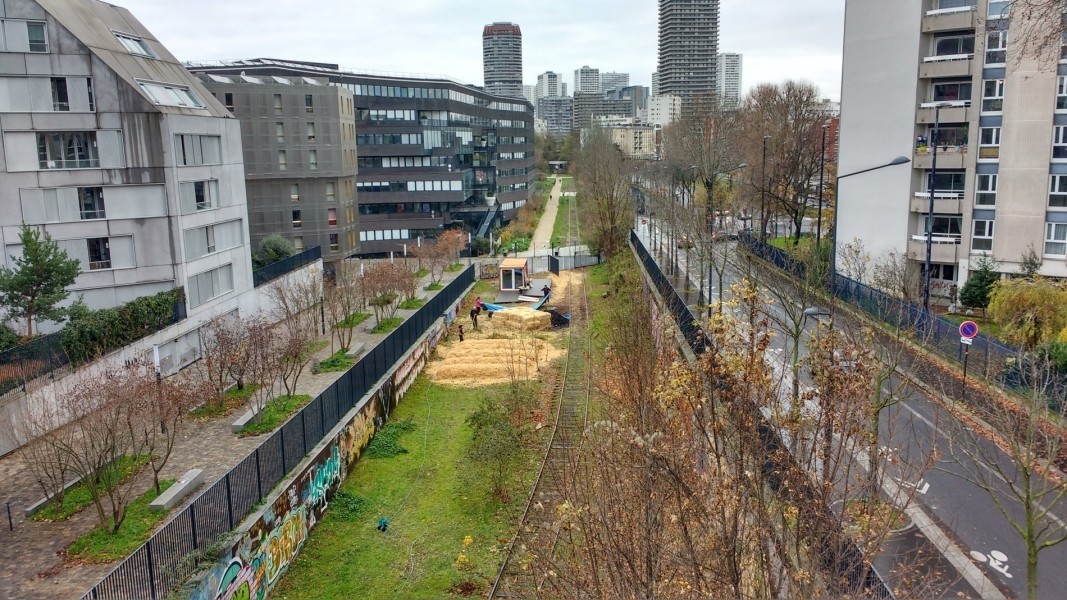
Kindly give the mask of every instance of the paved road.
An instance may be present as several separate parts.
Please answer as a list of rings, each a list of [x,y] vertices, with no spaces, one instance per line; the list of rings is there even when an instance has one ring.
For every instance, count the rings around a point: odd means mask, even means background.
[[[1025,546],[987,491],[958,476],[963,469],[953,453],[947,451],[948,429],[956,423],[956,418],[920,391],[913,389],[904,401],[890,408],[883,420],[883,443],[898,450],[906,457],[930,452],[936,439],[941,456],[933,469],[924,474],[921,481],[903,483],[916,486],[925,493],[916,495],[916,500],[937,525],[948,531],[952,540],[939,540],[938,546],[943,550],[953,541],[956,568],[972,588],[981,588],[983,577],[991,580],[1009,597],[1026,598],[1026,581]],[[1040,598],[1059,599],[1067,596],[1067,543],[1041,551],[1038,571]],[[983,448],[985,454],[1002,465],[1012,465],[1010,457],[987,441]],[[1023,509],[1015,497],[1002,491],[1000,501],[1019,519]],[[785,361],[791,352],[789,336],[778,335],[774,343]],[[680,251],[680,268],[697,282],[701,276],[696,267],[689,268],[684,251]],[[996,598],[996,591],[968,589],[967,593],[973,597]],[[1007,560],[993,567],[988,559],[981,561],[975,557],[1000,556],[994,552],[1005,554]],[[647,224],[639,220],[638,233],[651,247]],[[725,288],[738,279],[738,274],[727,269]],[[1061,504],[1051,511],[1060,518],[1067,517]],[[961,582],[944,591],[954,593],[963,587]],[[720,293],[712,280],[712,296],[717,298]],[[707,287],[703,282],[691,284],[696,288]],[[894,439],[885,439],[890,431],[896,432]],[[892,381],[891,386],[899,385],[899,381]]]

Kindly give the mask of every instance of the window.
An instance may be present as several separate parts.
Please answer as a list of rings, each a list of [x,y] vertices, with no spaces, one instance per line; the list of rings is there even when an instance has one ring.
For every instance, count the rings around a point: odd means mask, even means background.
[[[972,248],[973,251],[992,251],[992,244],[994,225],[994,221],[990,220],[975,220],[973,223]]]
[[[339,235],[332,232],[329,236],[329,247],[331,251],[339,251]]]
[[[302,228],[301,210],[292,210],[292,228]]]
[[[282,98],[281,94],[274,94],[274,108],[275,114],[282,114],[283,108]]]
[[[984,127],[980,129],[979,153],[978,157],[980,160],[985,159],[990,160],[999,158],[999,148],[1001,137],[1001,127]]]
[[[1057,94],[1056,111],[1067,111],[1067,76],[1059,76],[1057,83]]]
[[[310,143],[316,140],[316,128],[314,122],[308,122],[306,125],[307,139]]]
[[[309,150],[309,164],[310,170],[318,170],[317,152],[316,150]]]
[[[962,218],[957,216],[946,216],[934,215],[931,233],[934,238],[955,238],[957,244],[961,236],[961,226]],[[925,239],[926,231],[926,224],[929,220],[929,216],[923,216],[923,230],[920,235]]]
[[[937,197],[952,197],[953,193],[959,195],[954,197],[962,198],[963,193],[965,189],[965,172],[954,172],[938,170],[933,182],[933,188]],[[926,180],[929,182],[929,175]]]
[[[337,208],[328,208],[328,225],[331,227],[337,227]]]
[[[336,202],[336,190],[334,182],[326,182],[326,200],[329,202]]]
[[[177,162],[178,166],[194,166],[214,164],[221,164],[221,140],[220,136],[198,135],[183,135],[176,135],[176,142]]]
[[[986,65],[995,65],[1004,64],[1006,59],[1007,38],[1008,34],[1006,29],[988,31],[986,37],[986,48],[985,61]]]
[[[285,139],[284,128],[284,122],[275,122],[275,129],[276,141],[279,143],[284,143]]]
[[[305,248],[303,237],[298,236],[293,238],[292,237],[293,248],[298,252],[302,252]]]
[[[78,188],[78,196],[80,212],[81,220],[102,219],[106,218],[102,188],[100,187],[85,187],[83,188]]]
[[[285,150],[278,150],[278,165],[279,171],[283,171],[287,170],[287,156]]]
[[[292,201],[299,201],[301,197],[300,192],[299,183],[291,183],[290,186],[290,197]]]
[[[95,111],[95,103],[93,90],[92,79],[87,77],[86,82],[87,86],[88,102],[88,109],[91,113]]]
[[[305,111],[308,113],[314,113],[314,102],[313,95],[308,94],[304,96],[305,100]]]
[[[1044,249],[1044,255],[1049,256],[1057,256],[1062,257],[1067,255],[1067,223],[1046,223],[1046,233]]]
[[[1055,126],[1054,129],[1052,155],[1052,159],[1055,161],[1067,160],[1067,126]]]
[[[97,148],[96,132],[69,131],[65,132],[36,133],[38,151],[39,169],[62,169],[99,168],[99,159]]]
[[[125,49],[131,54],[144,57],[153,58],[158,58],[148,46],[146,42],[140,37],[134,35],[116,32],[112,32]]]
[[[970,81],[951,81],[949,82],[934,83],[932,87],[933,91],[932,98],[932,102],[947,102],[970,101],[972,96],[972,85]]]
[[[224,106],[232,113],[234,110],[234,97],[233,93],[228,92],[224,94]]]
[[[978,206],[995,206],[997,193],[998,179],[998,175],[994,174],[978,174],[977,179],[975,198],[975,204]]]
[[[153,103],[158,105],[175,106],[191,108],[205,108],[203,102],[186,86],[175,84],[137,81],[140,86]]]
[[[27,22],[26,24],[28,37],[29,51],[37,53],[44,53],[48,52],[48,47],[45,27],[45,23],[41,22]]]
[[[111,258],[108,238],[94,238],[86,240],[88,249],[89,265],[89,270],[102,270],[111,268]]]
[[[975,40],[973,35],[951,35],[934,38],[934,56],[948,56],[973,54]],[[510,141],[501,141],[501,143],[513,143]],[[523,142],[513,142],[516,143],[525,143]]]
[[[233,291],[233,282],[232,265],[228,264],[190,277],[187,292],[189,307],[195,307],[227,293]]]
[[[1049,207],[1060,208],[1067,208],[1067,175],[1050,175],[1049,203]]]
[[[949,281],[955,281],[955,265],[943,264],[932,264],[930,270],[931,278],[936,280]],[[922,271],[925,273],[925,266]]]
[[[53,77],[51,80],[51,90],[53,107],[53,111],[69,111],[70,107],[67,84],[66,78],[60,77]]]
[[[212,193],[212,186],[209,186],[207,181],[198,181],[193,183],[193,189],[195,208],[198,211],[212,209],[215,205],[214,198]]]
[[[996,19],[1008,17],[1010,0],[990,0],[988,4],[988,19]]]
[[[983,86],[983,91],[982,112],[1002,112],[1003,108],[1004,88],[1004,79],[996,79],[994,80],[985,80]]]

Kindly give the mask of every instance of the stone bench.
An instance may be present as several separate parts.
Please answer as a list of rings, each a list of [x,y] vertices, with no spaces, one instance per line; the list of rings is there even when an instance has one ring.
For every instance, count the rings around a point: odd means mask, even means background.
[[[357,358],[362,355],[365,348],[366,344],[362,342],[355,344],[346,352],[346,356],[350,358]]]
[[[254,407],[246,411],[242,416],[232,423],[231,430],[234,434],[240,432],[247,424],[253,420],[259,411]]]
[[[49,496],[33,504],[25,509],[24,513],[27,518],[32,516],[44,507],[48,503],[52,500],[54,496]],[[76,479],[64,485],[63,490],[65,494],[67,492],[72,488],[80,483],[81,479]]]
[[[156,511],[165,511],[169,510],[182,501],[182,499],[197,488],[203,481],[204,477],[204,473],[202,469],[191,469],[148,505],[150,509]]]

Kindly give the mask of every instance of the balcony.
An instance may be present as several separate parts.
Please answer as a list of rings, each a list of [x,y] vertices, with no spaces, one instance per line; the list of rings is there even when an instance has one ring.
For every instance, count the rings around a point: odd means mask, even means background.
[[[939,146],[937,153],[937,167],[940,169],[961,169],[965,168],[967,153],[967,146]],[[931,169],[933,165],[933,148],[926,146],[915,149],[913,156],[912,164],[914,168],[926,170]]]
[[[942,107],[940,111],[940,121],[942,124],[949,123],[966,123],[970,121],[970,100],[954,101],[952,106]],[[935,107],[937,103],[921,103],[916,113],[916,122],[919,124],[933,124],[935,121]]]
[[[931,262],[936,263],[957,263],[959,258],[960,238],[956,237],[934,235],[931,250]],[[924,262],[926,255],[926,235],[912,235],[909,241],[907,250],[909,260]]]
[[[974,6],[967,6],[954,8],[927,11],[922,20],[922,33],[933,33],[946,31],[973,30],[977,28],[977,13]]]
[[[972,75],[974,63],[974,54],[959,54],[957,55],[931,56],[925,58],[919,67],[919,78],[928,78],[963,77]]]
[[[962,214],[963,196],[963,192],[944,192],[940,191],[935,193],[934,204],[934,214]],[[929,212],[929,192],[915,192],[910,201],[910,208],[911,212],[925,214]]]

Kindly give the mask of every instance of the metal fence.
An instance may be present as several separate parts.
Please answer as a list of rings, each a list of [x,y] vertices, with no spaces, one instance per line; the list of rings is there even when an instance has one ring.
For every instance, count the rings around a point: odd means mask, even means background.
[[[690,348],[697,355],[704,351],[705,342],[698,320],[686,303],[683,297],[664,274],[635,231],[631,229],[630,240],[646,272],[652,280]],[[861,551],[855,545],[848,544],[828,554],[826,568],[844,577],[850,589],[863,589],[873,598],[879,600],[893,600],[894,596],[889,585],[873,565],[866,565]],[[777,474],[782,472],[800,473],[800,469],[795,464],[789,469],[783,471],[773,457],[792,459],[777,429],[761,413],[752,406],[758,434],[769,457],[764,469],[772,488],[777,492],[783,483]],[[810,497],[816,497],[811,480],[805,478],[792,478],[784,489],[787,493]],[[815,522],[834,522],[830,507],[820,507],[821,511],[813,511],[808,516]]]
[[[315,246],[304,251],[267,265],[253,271],[253,277],[254,287],[258,287],[321,259],[321,246]]]
[[[86,594],[82,600],[155,600],[163,598],[192,575],[201,562],[215,558],[204,554],[246,518],[253,509],[322,439],[360,400],[474,282],[474,267],[468,267],[322,393],[303,408],[225,475],[204,491]]]

